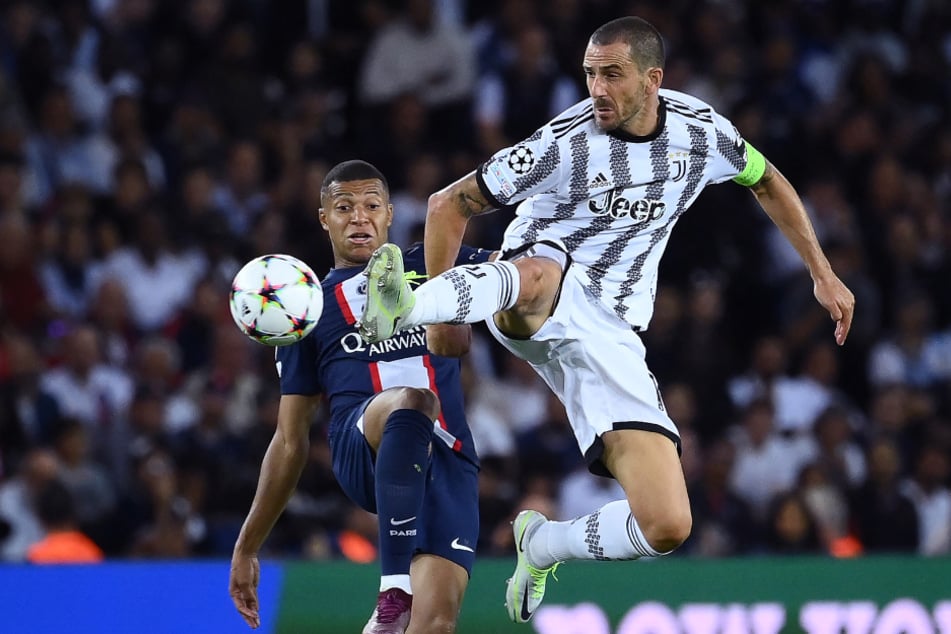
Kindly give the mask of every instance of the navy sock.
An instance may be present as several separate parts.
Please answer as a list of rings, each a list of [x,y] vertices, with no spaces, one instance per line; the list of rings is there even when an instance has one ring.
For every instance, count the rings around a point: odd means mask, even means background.
[[[429,460],[429,448],[433,435],[433,421],[417,410],[401,409],[391,413],[387,419],[377,453],[375,486],[380,532],[380,556],[383,575],[408,574],[412,557],[415,549],[418,520],[424,498]]]

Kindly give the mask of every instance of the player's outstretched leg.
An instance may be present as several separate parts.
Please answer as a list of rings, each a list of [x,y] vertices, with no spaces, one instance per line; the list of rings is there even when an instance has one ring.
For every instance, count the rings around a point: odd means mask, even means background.
[[[411,614],[412,596],[398,588],[391,588],[378,593],[377,605],[370,619],[364,628],[361,634],[403,634],[408,626]]]
[[[360,334],[365,341],[373,343],[389,338],[397,331],[401,317],[410,311],[415,303],[415,298],[408,282],[405,278],[402,253],[398,246],[388,243],[381,246],[373,253],[366,269],[368,279],[367,292],[367,301],[360,325]]]
[[[509,616],[514,622],[523,623],[528,621],[542,601],[544,596],[548,574],[555,572],[558,562],[546,568],[536,568],[529,560],[528,545],[534,533],[549,520],[541,513],[533,510],[525,510],[520,512],[513,523],[517,560],[515,571],[508,581],[505,602]]]
[[[365,341],[373,343],[389,338],[396,332],[417,326],[443,323],[454,324],[475,323],[489,318],[498,311],[511,309],[517,302],[521,285],[519,269],[512,262],[500,261],[458,266],[432,278],[413,291],[404,276],[402,255],[397,245],[383,244],[372,256],[366,270],[368,280],[367,303],[361,318],[360,334]]]

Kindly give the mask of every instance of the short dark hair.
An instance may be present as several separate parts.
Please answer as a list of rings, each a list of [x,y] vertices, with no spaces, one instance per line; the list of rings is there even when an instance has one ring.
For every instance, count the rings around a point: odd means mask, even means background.
[[[360,160],[349,160],[337,164],[328,171],[323,181],[321,188],[321,197],[327,195],[330,185],[336,182],[346,182],[358,180],[363,180],[376,179],[381,181],[387,193],[389,193],[389,186],[387,180],[377,168],[368,162]]]
[[[664,69],[665,59],[665,51],[662,37],[654,26],[642,18],[631,16],[626,16],[608,22],[595,30],[590,39],[591,43],[598,45],[607,45],[622,41],[628,42],[632,60],[643,70],[654,67]]]

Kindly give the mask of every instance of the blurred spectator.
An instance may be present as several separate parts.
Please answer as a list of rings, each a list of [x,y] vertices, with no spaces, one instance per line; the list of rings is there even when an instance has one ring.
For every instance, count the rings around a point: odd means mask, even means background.
[[[735,430],[734,439],[735,454],[734,465],[730,477],[731,489],[750,506],[757,520],[763,520],[774,497],[779,494],[791,490],[803,461],[803,455],[777,432],[774,417],[774,410],[768,401],[756,400],[749,404],[742,414],[740,427]]]
[[[262,387],[263,377],[255,370],[251,363],[251,354],[258,351],[252,348],[255,344],[251,342],[231,323],[228,328],[218,328],[213,335],[213,351],[207,365],[190,375],[185,384],[185,393],[198,402],[208,390],[213,390],[224,396],[225,411],[224,416],[228,429],[238,433],[244,432],[253,423],[255,414],[254,404]]]
[[[0,454],[6,467],[14,465],[17,459],[30,447],[46,444],[52,437],[52,428],[60,416],[60,407],[55,397],[41,386],[40,378],[43,370],[43,360],[33,341],[23,335],[11,334],[0,340],[0,357],[6,369],[6,375],[0,374],[0,414],[3,418],[0,425],[3,435],[0,445]]]
[[[899,383],[918,388],[929,388],[951,377],[951,333],[940,333],[933,330],[934,310],[933,301],[924,293],[913,293],[899,303],[895,320],[895,332],[891,337],[879,341],[871,350],[868,363],[869,380],[877,387],[888,384]]]
[[[576,468],[561,479],[558,489],[557,500],[557,514],[551,519],[566,521],[592,513],[608,503],[625,497],[624,491],[615,479],[594,475],[587,469],[586,464]]]
[[[699,478],[692,482],[689,491],[693,521],[692,535],[685,545],[689,554],[705,557],[718,557],[735,555],[756,549],[761,538],[759,534],[761,527],[752,514],[749,504],[731,490],[730,479],[735,463],[735,448],[728,441],[718,440],[703,451],[703,470]]]
[[[815,522],[822,547],[831,554],[852,554],[842,547],[849,538],[849,523],[850,517],[846,489],[829,477],[824,469],[813,463],[805,466],[800,472],[796,490]]]
[[[61,420],[54,431],[53,446],[60,463],[58,479],[70,494],[72,505],[72,510],[77,526],[94,539],[100,538],[108,529],[107,525],[116,506],[117,496],[115,481],[109,472],[101,465],[92,460],[89,443],[89,431],[78,421],[66,418]]]
[[[41,376],[41,388],[53,397],[63,415],[78,420],[89,429],[95,446],[99,448],[111,448],[126,424],[126,417],[133,394],[132,381],[125,371],[102,362],[101,351],[102,342],[99,333],[92,325],[79,324],[63,338],[63,366],[48,370]]]
[[[165,401],[162,417],[162,427],[171,433],[193,425],[199,417],[197,405],[182,392],[182,379],[180,353],[178,346],[170,339],[156,336],[142,341],[137,345],[134,371],[139,388],[150,393],[165,396]]]
[[[853,492],[850,501],[850,508],[854,532],[867,552],[915,552],[919,546],[919,524],[917,512],[912,502],[900,490],[901,458],[896,445],[884,437],[873,441],[867,451],[869,471],[869,480]]]
[[[125,86],[111,96],[107,126],[104,130],[93,135],[89,140],[88,153],[94,164],[86,184],[99,193],[114,192],[118,183],[116,167],[124,160],[133,160],[141,162],[144,167],[148,185],[153,189],[161,189],[165,184],[165,170],[162,160],[147,138],[143,126],[140,101],[135,84]]]
[[[59,240],[61,245],[53,256],[42,263],[39,270],[41,282],[51,308],[58,315],[75,320],[84,318],[88,312],[94,295],[97,291],[103,276],[103,268],[101,263],[93,259],[91,237],[86,226],[78,223],[71,223],[59,228]]]
[[[431,153],[424,153],[417,156],[405,167],[406,177],[405,187],[395,192],[392,197],[391,202],[396,212],[389,230],[389,241],[404,247],[410,246],[414,228],[425,223],[429,196],[445,185],[443,168],[437,156]]]
[[[131,318],[129,303],[124,284],[116,278],[107,277],[100,284],[91,302],[89,320],[100,333],[102,341],[102,352],[103,362],[114,367],[124,367],[130,362],[137,335],[136,330]]]
[[[105,276],[115,278],[125,291],[133,324],[141,332],[154,332],[169,325],[191,298],[194,285],[204,273],[201,261],[192,255],[174,253],[167,241],[165,220],[158,212],[148,212],[137,217],[136,238],[132,245],[119,249],[105,261]]]
[[[918,516],[919,532],[918,553],[927,556],[946,555],[951,553],[951,492],[948,487],[948,480],[951,470],[947,448],[943,446],[925,445],[920,450],[910,477],[904,480],[901,487],[902,493],[914,503]]]
[[[27,220],[21,212],[7,212],[0,216],[0,234],[5,242],[0,250],[0,308],[2,308],[4,320],[28,334],[34,335],[42,332],[48,317],[48,302],[37,272],[33,236]]]
[[[243,438],[228,429],[224,416],[227,403],[226,394],[218,392],[215,385],[209,385],[200,397],[198,418],[194,425],[182,430],[170,438],[171,452],[179,471],[181,492],[194,513],[202,515],[207,525],[207,554],[221,556],[229,555],[239,531],[242,516],[253,498],[256,480],[249,481],[242,479],[241,461],[248,459]]]
[[[72,496],[66,486],[54,479],[47,483],[38,494],[36,500],[37,514],[42,524],[45,535],[42,539],[31,545],[27,553],[27,561],[36,564],[57,564],[98,563],[104,560],[103,552],[79,527]]]
[[[818,525],[806,503],[796,493],[787,493],[779,496],[771,503],[766,522],[767,553],[781,555],[800,555],[819,554],[824,552]]]
[[[0,552],[4,561],[25,561],[29,547],[43,538],[44,528],[36,510],[37,497],[47,484],[53,481],[57,476],[60,465],[54,452],[48,449],[37,448],[30,451],[19,464],[14,476],[0,483],[0,518],[10,526],[10,533],[1,543]]]
[[[436,127],[449,133],[444,143],[459,135],[453,121],[464,120],[467,104],[472,95],[475,77],[475,61],[467,36],[452,26],[435,20],[432,0],[403,0],[405,12],[383,27],[371,40],[363,64],[359,87],[361,102],[367,106],[377,106],[390,102],[401,95],[416,94],[435,119]]]
[[[162,559],[187,557],[192,552],[192,544],[199,542],[204,535],[204,524],[201,519],[193,516],[188,501],[179,494],[179,479],[172,457],[162,449],[153,448],[140,455],[134,469],[128,492],[121,498],[114,530],[114,547],[118,554],[141,558],[153,558]]]
[[[545,413],[539,423],[517,434],[516,439],[517,457],[520,467],[521,479],[527,479],[533,475],[545,475],[558,481],[570,472],[584,464],[583,457],[578,450],[578,446],[563,404],[551,391],[547,396]]]
[[[575,82],[561,74],[551,54],[547,31],[538,24],[530,22],[519,26],[514,38],[514,57],[495,72],[481,77],[476,92],[475,117],[479,130],[480,148],[487,156],[504,147],[510,146],[531,135],[543,122],[551,119],[579,101],[580,95]]]
[[[865,456],[861,448],[854,440],[856,436],[852,427],[847,411],[839,407],[833,406],[822,412],[815,421],[812,431],[812,437],[806,444],[807,460],[820,469],[825,477],[845,491],[860,485],[866,478]]]
[[[261,156],[259,147],[251,141],[236,141],[229,149],[226,173],[223,181],[215,190],[212,199],[216,210],[221,213],[227,226],[234,235],[244,236],[267,207],[269,198],[263,189]]]
[[[94,184],[94,166],[91,148],[76,122],[67,91],[62,86],[51,86],[43,96],[36,129],[29,137],[24,148],[27,166],[27,179],[32,183],[28,205],[41,205],[49,201],[59,187],[71,183]]]

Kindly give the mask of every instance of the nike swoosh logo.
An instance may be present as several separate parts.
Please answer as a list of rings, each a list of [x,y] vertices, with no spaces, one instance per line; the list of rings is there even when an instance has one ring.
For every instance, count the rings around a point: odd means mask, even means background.
[[[529,592],[527,587],[525,593],[524,591],[521,607],[520,618],[526,623],[532,616],[532,612],[528,608]]]
[[[410,522],[416,519],[416,516],[414,516],[401,520],[396,520],[395,518],[391,518],[390,521],[393,526],[397,526],[405,524]]]
[[[458,550],[466,551],[474,553],[474,549],[468,546],[459,543],[459,539],[455,538],[451,543],[451,548]]]

